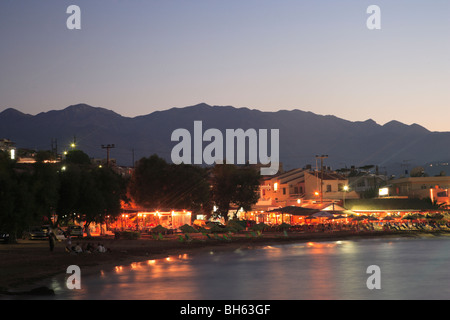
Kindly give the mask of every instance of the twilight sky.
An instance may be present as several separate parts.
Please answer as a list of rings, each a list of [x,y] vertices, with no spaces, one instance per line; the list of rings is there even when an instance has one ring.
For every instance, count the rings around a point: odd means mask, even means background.
[[[299,109],[320,114],[330,114],[353,121],[363,121],[370,118],[381,124],[394,119],[408,124],[417,123],[433,131],[450,131],[450,0],[370,0],[126,0],[0,0],[0,111],[12,107],[26,113],[34,114],[79,103],[110,109],[122,115],[132,117],[170,108],[188,106],[203,102],[213,105],[229,105],[267,111]],[[68,30],[66,8],[73,3],[81,8],[81,30]],[[381,30],[369,30],[365,23],[370,16],[365,9],[373,3],[381,8]]]

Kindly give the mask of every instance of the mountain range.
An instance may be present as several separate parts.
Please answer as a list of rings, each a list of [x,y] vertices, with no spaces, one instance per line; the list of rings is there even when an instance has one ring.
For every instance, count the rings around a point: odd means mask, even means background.
[[[407,125],[394,120],[381,126],[371,119],[364,121],[350,121],[330,115],[320,115],[299,110],[282,110],[274,112],[266,112],[245,108],[237,108],[230,106],[212,106],[202,103],[193,106],[169,109],[135,117],[125,117],[108,109],[81,104],[73,105],[61,110],[54,110],[33,115],[26,114],[12,108],[5,109],[0,115],[0,138],[7,138],[16,143],[16,147],[40,150],[50,150],[52,142],[56,140],[59,152],[70,149],[70,145],[75,139],[77,147],[84,151],[93,158],[106,158],[106,151],[101,145],[114,144],[114,148],[110,150],[110,157],[115,158],[118,164],[131,166],[135,160],[155,154],[169,160],[172,148],[179,142],[171,142],[171,134],[175,129],[184,128],[193,133],[194,120],[202,120],[203,131],[209,128],[216,128],[224,133],[226,129],[279,129],[280,141],[280,160],[285,170],[309,165],[316,166],[316,155],[327,155],[324,164],[335,169],[354,166],[377,165],[383,171],[394,173],[416,166],[426,166],[430,163],[446,163],[450,157],[450,132],[432,132],[417,124]]]

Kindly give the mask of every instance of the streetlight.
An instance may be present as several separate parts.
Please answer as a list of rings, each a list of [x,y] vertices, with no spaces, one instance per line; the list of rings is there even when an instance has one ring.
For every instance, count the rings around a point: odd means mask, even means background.
[[[345,209],[345,199],[346,191],[347,193],[349,189],[348,185],[344,185],[343,188],[343,205]]]

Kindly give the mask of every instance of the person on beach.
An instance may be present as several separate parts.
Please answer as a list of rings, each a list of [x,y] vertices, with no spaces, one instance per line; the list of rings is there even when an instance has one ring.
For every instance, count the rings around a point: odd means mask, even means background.
[[[48,234],[49,243],[50,251],[53,252],[54,246],[55,242],[54,244],[54,237],[52,232],[50,231]]]
[[[77,243],[74,249],[75,253],[82,253],[82,249],[79,243]]]
[[[97,251],[101,253],[105,253],[106,251],[105,247],[101,244],[99,242],[97,249]]]
[[[68,236],[67,234],[66,243],[66,250],[67,252],[71,252],[72,250],[72,245],[70,233]]]

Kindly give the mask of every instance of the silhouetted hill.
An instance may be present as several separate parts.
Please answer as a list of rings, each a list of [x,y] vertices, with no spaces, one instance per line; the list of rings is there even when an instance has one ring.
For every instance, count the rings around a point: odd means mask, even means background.
[[[280,129],[280,157],[285,169],[303,166],[309,164],[315,165],[315,155],[328,154],[325,164],[337,168],[371,164],[389,168],[406,169],[401,165],[407,163],[411,166],[450,159],[450,132],[431,132],[417,124],[407,125],[394,120],[382,126],[371,120],[353,122],[330,115],[325,116],[299,110],[282,110],[275,112],[265,112],[244,108],[235,108],[231,106],[212,106],[202,103],[197,105],[154,112],[149,114],[132,118],[122,116],[110,110],[82,104],[70,106],[62,110],[55,110],[34,115],[28,115],[14,109],[9,108],[0,113],[0,138],[8,138],[17,143],[18,148],[50,149],[52,139],[57,139],[59,152],[68,149],[75,136],[78,147],[94,158],[105,157],[106,151],[101,148],[101,144],[115,144],[116,148],[111,150],[111,157],[116,158],[119,164],[132,165],[133,153],[136,160],[155,153],[169,160],[172,148],[178,143],[170,141],[173,130],[180,128],[188,129],[192,134],[194,121],[200,119],[203,123],[203,131],[209,128],[216,128],[225,133],[225,129]]]

